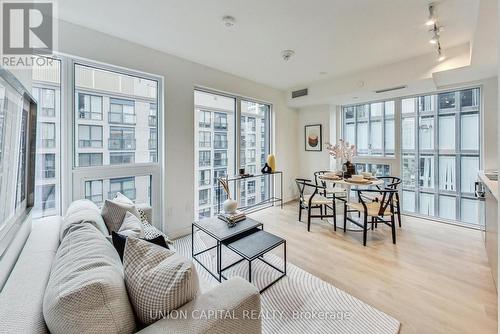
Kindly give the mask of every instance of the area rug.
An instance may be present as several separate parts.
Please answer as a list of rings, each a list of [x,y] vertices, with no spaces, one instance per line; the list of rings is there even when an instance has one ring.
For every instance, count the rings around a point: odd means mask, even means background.
[[[263,332],[267,334],[284,333],[338,333],[361,334],[395,334],[399,332],[400,324],[396,319],[372,307],[343,291],[292,264],[287,261],[287,275],[282,279],[261,294]],[[266,265],[261,261],[253,261],[252,266],[253,283],[260,289],[280,275],[277,271]],[[219,284],[205,269],[195,262],[200,278],[200,287],[203,292]],[[174,241],[174,245],[178,252],[191,259],[191,236],[187,236]],[[224,272],[227,277],[240,276],[244,278],[248,278],[248,266],[246,260]],[[201,250],[211,246],[213,242],[199,232],[194,237],[195,250]],[[205,252],[200,259],[215,272],[216,261],[214,252]],[[224,248],[222,254],[223,266],[235,262],[239,257],[228,249]],[[264,259],[279,268],[283,268],[283,262],[282,258],[273,254],[267,254]]]

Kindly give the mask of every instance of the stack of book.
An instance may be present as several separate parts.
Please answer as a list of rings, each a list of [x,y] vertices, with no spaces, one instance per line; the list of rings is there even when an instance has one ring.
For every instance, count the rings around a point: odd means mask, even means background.
[[[234,225],[239,222],[243,220],[245,220],[246,216],[244,212],[238,210],[231,214],[226,213],[222,213],[224,212],[219,213],[218,218],[226,222],[230,225]]]

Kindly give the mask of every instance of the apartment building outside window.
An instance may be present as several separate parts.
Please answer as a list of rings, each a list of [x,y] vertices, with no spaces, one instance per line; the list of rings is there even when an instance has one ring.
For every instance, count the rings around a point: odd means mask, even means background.
[[[114,98],[110,98],[110,102],[109,123],[121,124],[136,125],[135,102],[132,100],[127,100]]]
[[[148,122],[149,126],[156,127],[157,127],[157,105],[154,103],[150,103],[150,111],[148,119]]]
[[[211,114],[209,111],[201,110],[199,112],[199,127],[202,128],[210,128],[211,126]]]
[[[108,143],[109,143],[109,150],[135,150],[136,148],[135,129],[126,127],[110,127],[110,135]]]
[[[42,176],[44,179],[48,179],[55,178],[56,176],[56,158],[55,153],[51,153],[49,154],[42,154],[41,157],[41,161],[39,161],[42,171]]]
[[[135,163],[135,153],[131,152],[110,152],[110,165],[128,164],[132,164]]]
[[[207,131],[199,131],[199,147],[202,148],[210,148],[211,146],[211,133]]]
[[[79,153],[78,158],[78,165],[81,167],[98,166],[102,166],[103,162],[103,154],[101,153]]]
[[[78,114],[80,119],[98,120],[102,120],[103,116],[102,113],[102,96],[93,95],[81,93],[78,93]]]
[[[209,204],[210,202],[210,189],[201,189],[203,190],[199,190],[199,199],[198,203],[200,206]]]
[[[133,200],[137,199],[136,198],[135,177],[127,177],[123,178],[116,178],[110,180],[110,191],[107,198],[115,198],[117,191],[128,197],[129,199]]]
[[[211,180],[210,176],[211,176],[210,170],[200,170],[199,173],[199,186],[206,186],[210,185]]]
[[[55,148],[56,146],[56,125],[55,123],[43,122],[41,125],[41,147],[44,148],[50,149],[51,148]]]
[[[265,104],[245,100],[237,97],[198,90],[195,90],[195,140],[196,164],[197,168],[196,179],[197,188],[195,192],[195,202],[197,206],[194,211],[198,219],[204,218],[207,214],[216,215],[219,209],[217,203],[224,201],[226,197],[225,193],[219,189],[218,177],[231,176],[236,174],[237,163],[248,172],[256,174],[264,163],[270,151],[270,106]],[[257,179],[254,184],[249,186],[256,198],[246,198],[247,194],[246,189],[247,185],[244,181],[232,186],[233,197],[237,197],[242,207],[263,201],[270,193],[270,185],[267,177]],[[212,196],[210,201],[199,201],[201,195],[205,196],[206,192],[200,193],[206,187],[210,187]],[[211,186],[207,184],[206,179],[208,172],[213,176]],[[240,133],[236,135],[236,129],[240,128]],[[241,122],[238,128],[236,125],[236,121]],[[255,189],[263,190],[257,194]]]
[[[80,148],[103,148],[103,131],[102,126],[90,125],[78,125],[78,144]]]
[[[44,211],[56,208],[56,186],[53,184],[49,184],[47,185],[40,185],[35,187],[35,197],[41,199],[36,203],[37,209]]]
[[[99,205],[103,203],[103,181],[101,180],[96,180],[92,181],[86,181],[85,184],[85,198]]]
[[[357,142],[360,155],[356,160],[357,171],[368,170],[380,176],[390,174],[402,176],[402,209],[405,213],[438,218],[443,220],[468,224],[477,224],[478,210],[478,203],[474,196],[474,186],[477,172],[480,168],[480,88],[466,89],[397,99],[390,101],[343,107],[343,135],[346,140]],[[389,165],[395,163],[389,159],[386,163],[370,163],[365,156],[378,156],[393,156],[397,145],[399,152],[400,171],[390,169]],[[396,143],[392,133],[397,127],[401,133],[400,142]],[[399,124],[395,124],[395,110],[401,113]],[[382,150],[379,150],[380,138],[384,138]],[[382,137],[377,136],[382,125]],[[374,132],[379,140],[372,137]],[[366,146],[364,142],[369,142],[371,146]]]
[[[46,117],[56,117],[56,92],[54,88],[44,88],[34,87],[32,91],[34,97],[38,102],[38,108],[39,116]]]
[[[148,146],[150,150],[156,150],[157,148],[157,129],[155,128],[150,128]]]

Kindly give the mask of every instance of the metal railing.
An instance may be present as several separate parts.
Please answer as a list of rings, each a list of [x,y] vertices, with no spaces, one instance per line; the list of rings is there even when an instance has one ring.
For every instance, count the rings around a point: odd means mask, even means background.
[[[126,124],[132,124],[132,125],[136,124],[136,115],[134,114],[128,114],[116,112],[109,112],[108,114],[109,118],[108,121],[109,123]]]
[[[80,139],[79,142],[79,147],[82,148],[102,148],[103,144],[102,140],[84,140]]]
[[[108,145],[108,149],[111,150],[135,150],[136,148],[136,141],[135,139],[131,139],[117,138],[119,139],[113,138],[109,138]]]

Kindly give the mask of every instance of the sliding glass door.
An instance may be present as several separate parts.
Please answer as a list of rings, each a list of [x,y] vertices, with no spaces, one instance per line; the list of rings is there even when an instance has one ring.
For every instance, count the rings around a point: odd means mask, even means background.
[[[474,185],[480,165],[480,88],[471,88],[462,90],[396,99],[392,101],[394,108],[388,107],[388,103],[371,103],[360,105],[343,107],[343,138],[357,144],[359,156],[355,159],[358,171],[372,170],[374,156],[379,155],[376,162],[391,174],[402,177],[402,209],[405,213],[474,225],[478,225],[478,202],[474,196]],[[380,115],[383,115],[383,151],[379,150],[378,132]],[[399,131],[398,141],[390,132]],[[399,163],[389,157],[392,152]],[[383,173],[377,168],[378,175],[388,175]],[[389,168],[398,164],[400,168]]]

